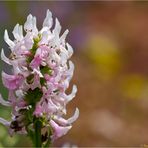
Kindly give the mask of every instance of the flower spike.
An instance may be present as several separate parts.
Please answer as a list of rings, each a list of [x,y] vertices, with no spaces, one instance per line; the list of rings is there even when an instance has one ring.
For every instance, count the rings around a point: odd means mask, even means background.
[[[11,136],[16,133],[22,134],[26,134],[31,137],[33,142],[36,147],[47,147],[51,141],[53,141],[66,134],[72,127],[72,123],[78,119],[79,115],[79,111],[76,107],[75,113],[69,119],[65,119],[64,116],[67,112],[66,105],[75,97],[77,90],[76,85],[73,85],[71,94],[67,95],[65,91],[68,89],[70,81],[73,75],[74,68],[74,64],[69,60],[73,53],[73,49],[70,44],[66,43],[66,37],[69,31],[67,29],[60,37],[61,27],[60,23],[56,17],[54,29],[51,30],[53,23],[52,13],[48,9],[43,24],[43,28],[40,30],[37,29],[36,22],[36,17],[29,14],[26,21],[24,25],[25,35],[23,35],[23,27],[17,23],[12,32],[14,37],[14,41],[10,40],[8,34],[7,30],[5,30],[4,37],[5,42],[10,46],[11,52],[10,56],[6,57],[2,48],[1,53],[1,59],[6,63],[12,66],[12,74],[8,74],[2,71],[2,79],[3,85],[7,88],[9,93],[7,101],[0,96],[0,104],[6,106],[12,107],[12,120],[9,122],[2,118],[0,118],[0,122],[7,127]]]

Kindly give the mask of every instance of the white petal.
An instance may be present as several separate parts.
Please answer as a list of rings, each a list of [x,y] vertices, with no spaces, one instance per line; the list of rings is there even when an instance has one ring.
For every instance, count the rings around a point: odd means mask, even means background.
[[[9,39],[9,36],[7,30],[5,30],[4,35],[4,39],[7,44],[12,48],[15,46],[14,42]]]
[[[16,26],[14,28],[13,32],[12,32],[15,38],[15,39],[19,41],[23,39],[23,34],[22,25],[16,24]]]
[[[52,46],[57,46],[58,49],[60,46],[60,42],[59,35],[61,30],[61,26],[57,18],[56,19],[55,26],[52,33],[53,33],[54,37],[50,43]]]
[[[34,68],[32,73],[34,73],[32,74],[36,73],[40,76],[39,77],[43,78],[43,74],[41,73],[39,69],[36,69]]]
[[[72,124],[75,120],[76,121],[79,116],[79,110],[77,107],[74,114],[71,118],[67,119],[67,120],[62,117],[54,116],[53,119],[55,121],[61,125],[64,126]]]
[[[36,17],[33,17],[32,19],[33,31],[35,32],[39,31],[37,30],[36,21]]]
[[[0,96],[0,104],[4,105],[5,106],[10,106],[10,102],[6,101],[2,98],[1,93]]]
[[[64,65],[66,64],[68,57],[67,58],[67,53],[61,52],[63,53],[60,53],[61,60],[61,64]]]
[[[19,40],[20,39],[19,32],[19,24],[15,24],[17,25],[14,27],[12,34],[13,33],[15,39]]]
[[[66,43],[68,51],[69,59],[71,57],[73,53],[73,49],[72,46],[67,43],[67,45]]]
[[[19,35],[22,40],[23,38],[23,29],[21,24],[19,27]]]
[[[25,96],[24,95],[23,91],[19,89],[20,90],[16,90],[15,92],[17,97],[21,98]]]
[[[17,74],[22,72],[20,67],[18,63],[19,60],[13,60],[12,63],[13,61],[12,67],[13,65],[13,70],[14,74]]]
[[[36,17],[33,17],[32,20],[33,27],[36,27]]]
[[[68,124],[67,120],[61,117],[55,116],[53,118],[54,122],[55,121],[60,124],[60,125],[65,126]]]
[[[66,98],[66,103],[67,103],[72,100],[75,96],[77,91],[77,89],[76,85],[73,85],[73,88],[71,94],[67,95],[65,93],[64,97]]]
[[[69,124],[74,123],[72,122],[76,121],[79,116],[79,109],[77,107],[73,116],[67,120]]]
[[[10,65],[12,65],[9,58],[6,57],[4,53],[4,50],[2,48],[1,53],[1,59],[5,62]]]
[[[10,122],[0,117],[0,123],[1,123],[6,126],[9,126],[10,124]]]
[[[29,14],[26,21],[24,25],[24,30],[27,31],[32,31],[33,27],[33,25],[32,18],[33,18],[31,14]]]
[[[54,31],[55,34],[59,35],[61,30],[61,26],[57,18],[56,19]]]
[[[46,19],[45,17],[43,24],[43,27],[48,27],[50,29],[52,27],[53,23],[52,14],[49,10],[48,8],[46,15]]]
[[[48,42],[49,33],[46,31],[45,30],[42,34],[42,38],[40,42],[40,44],[47,44]]]
[[[66,31],[65,29],[65,31],[60,38],[60,41],[63,42],[65,41],[66,37],[69,32],[68,28]]]
[[[72,78],[74,70],[74,65],[72,61],[69,61],[69,68],[67,72],[68,78],[70,82],[71,77]]]

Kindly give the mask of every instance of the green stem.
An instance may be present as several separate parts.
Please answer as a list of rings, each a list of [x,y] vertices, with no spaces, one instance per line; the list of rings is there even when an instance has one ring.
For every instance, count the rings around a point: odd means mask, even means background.
[[[35,128],[35,138],[34,136],[35,139],[34,143],[35,141],[35,147],[41,147],[42,145],[41,136],[41,132],[42,122],[40,120],[36,120],[34,124]]]

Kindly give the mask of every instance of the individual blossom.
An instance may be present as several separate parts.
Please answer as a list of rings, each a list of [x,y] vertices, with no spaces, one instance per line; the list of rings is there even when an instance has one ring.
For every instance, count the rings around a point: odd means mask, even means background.
[[[13,42],[9,37],[7,30],[5,30],[4,35],[4,40],[8,45],[11,51],[10,57],[6,57],[3,48],[1,54],[1,59],[6,63],[12,67],[11,74],[7,74],[6,72],[2,71],[2,80],[3,84],[8,90],[8,100],[4,100],[0,94],[0,103],[5,106],[12,107],[12,120],[7,122],[4,118],[0,118],[0,122],[5,125],[8,129],[11,136],[15,133],[26,134],[30,136],[35,146],[39,147],[42,146],[47,146],[53,141],[66,134],[72,127],[72,123],[79,117],[79,111],[77,107],[73,115],[73,116],[68,119],[63,118],[67,112],[66,105],[74,98],[78,88],[74,84],[73,86],[71,94],[66,94],[65,92],[69,86],[69,83],[73,75],[74,68],[74,64],[69,60],[73,54],[73,50],[71,46],[65,40],[68,33],[67,29],[61,36],[61,26],[57,18],[55,20],[55,24],[53,29],[50,28],[53,26],[53,20],[51,12],[47,9],[47,13],[43,23],[42,29],[38,31],[36,24],[36,17],[29,14],[26,21],[24,25],[25,35],[23,33],[23,26],[18,24],[14,28],[12,32],[14,37]]]

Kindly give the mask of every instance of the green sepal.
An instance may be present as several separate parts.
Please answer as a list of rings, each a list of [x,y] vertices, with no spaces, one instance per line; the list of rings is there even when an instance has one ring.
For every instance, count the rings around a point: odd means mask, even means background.
[[[32,84],[34,80],[34,74],[30,74],[26,79],[27,79],[27,82],[28,84]]]
[[[27,59],[27,63],[31,63],[31,62],[33,59],[35,54],[38,47],[38,44],[41,39],[41,35],[40,34],[35,38],[33,39],[34,43],[31,49],[30,48],[31,56],[30,55]]]
[[[40,83],[42,86],[45,85],[46,81],[44,78],[40,78]]]
[[[44,75],[44,74],[48,74],[51,75],[52,73],[52,69],[50,67],[46,66],[40,66],[41,73]]]
[[[36,103],[39,102],[43,94],[43,92],[39,89],[41,88],[36,87],[38,88],[33,89],[35,90],[30,89],[28,90],[26,95],[25,96],[25,101],[29,103],[28,104],[32,105],[32,107],[35,107]]]

